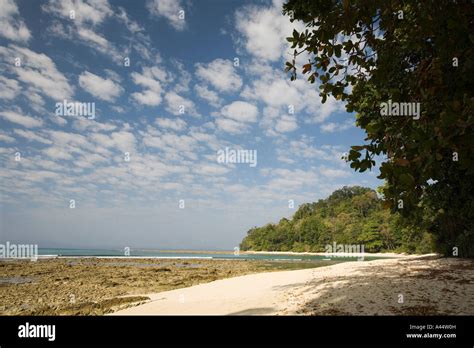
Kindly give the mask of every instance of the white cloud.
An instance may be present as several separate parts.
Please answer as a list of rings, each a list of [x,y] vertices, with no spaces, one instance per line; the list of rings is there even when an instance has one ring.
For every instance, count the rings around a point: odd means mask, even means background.
[[[284,115],[276,122],[275,129],[275,130],[282,133],[289,132],[296,130],[298,127],[295,117],[290,115]]]
[[[173,88],[174,92],[181,93],[188,92],[190,88],[189,87],[190,84],[192,80],[192,75],[185,68],[184,64],[178,61],[173,59],[172,64],[173,68],[177,68],[176,69],[173,73],[173,80],[178,83],[176,83]]]
[[[30,141],[36,141],[45,144],[52,144],[52,141],[39,135],[36,133],[31,131],[19,129],[15,129],[14,132],[16,134]]]
[[[270,77],[265,76],[255,80],[242,91],[241,95],[246,98],[261,101],[271,107],[278,108],[284,108],[286,113],[288,113],[290,106],[297,114],[300,110],[310,114],[317,114],[321,121],[328,116],[334,110],[331,103],[331,109],[320,110],[326,105],[329,105],[330,99],[325,104],[321,104],[319,95],[316,87],[301,79],[294,81],[290,81],[285,74],[280,71],[274,70]]]
[[[323,124],[319,127],[323,133],[331,133],[343,131],[351,128],[355,126],[355,124],[354,120],[347,120],[341,123],[336,123],[332,122]]]
[[[270,106],[277,107],[293,105],[296,110],[301,109],[304,102],[301,97],[300,91],[297,87],[296,83],[293,83],[288,80],[285,75],[279,74],[274,70],[270,76],[265,76],[253,81],[251,85],[247,87],[243,90],[242,94],[245,98],[260,100]],[[307,85],[305,89],[309,89]],[[316,93],[314,94],[319,98]]]
[[[255,106],[249,103],[241,101],[236,101],[223,107],[221,111],[221,115],[241,122],[254,122],[257,120],[258,112],[258,108]]]
[[[144,28],[141,26],[136,22],[130,19],[127,13],[124,8],[120,7],[119,6],[117,14],[117,18],[123,22],[131,33],[134,34],[144,31]]]
[[[160,94],[155,91],[151,90],[145,90],[142,92],[138,92],[132,93],[132,97],[140,104],[146,105],[149,106],[156,106],[160,104],[162,99]]]
[[[285,131],[290,131],[296,129],[297,125],[297,119],[299,115],[304,116],[304,122],[309,123],[320,123],[324,121],[334,113],[343,111],[344,105],[340,102],[333,98],[329,98],[323,105],[316,86],[310,84],[306,81],[301,79],[294,81],[289,81],[286,75],[274,69],[269,78],[267,74],[254,80],[242,90],[241,97],[246,99],[261,102],[267,105],[264,109],[261,125],[266,131],[266,134],[274,136]]]
[[[186,122],[181,119],[177,118],[173,119],[163,118],[157,118],[155,121],[156,124],[163,128],[166,128],[178,131],[184,130],[186,127]]]
[[[199,116],[199,114],[197,113],[195,104],[191,100],[184,98],[176,93],[172,91],[165,94],[165,99],[167,104],[166,109],[169,112],[174,115],[186,115]]]
[[[5,78],[7,77],[0,76],[0,99],[4,99],[9,100],[14,99],[19,93],[21,88],[16,80]]]
[[[33,87],[29,87],[26,91],[23,92],[23,94],[30,102],[30,107],[39,113],[47,113],[44,108],[45,104],[44,98],[39,94],[37,93],[38,91],[37,89]]]
[[[98,165],[96,164],[108,162],[108,159],[100,155],[96,154],[87,154],[87,155],[79,157],[80,158],[74,161],[74,165],[83,168],[92,168],[96,166]]]
[[[209,83],[215,88],[220,91],[225,92],[234,92],[239,90],[242,85],[242,81],[239,75],[235,71],[233,64],[230,60],[225,60],[220,58],[213,61],[206,65],[201,63],[196,64],[196,76]]]
[[[246,52],[253,58],[243,68],[252,80],[241,92],[241,97],[247,100],[252,100],[266,104],[260,124],[265,130],[265,134],[271,136],[279,136],[283,133],[294,131],[298,128],[298,121],[300,117],[307,123],[320,123],[324,121],[332,114],[342,110],[343,105],[332,98],[327,99],[326,104],[322,104],[317,85],[310,84],[304,79],[290,81],[287,75],[280,69],[272,68],[271,63],[276,62],[281,65],[282,60],[290,59],[290,49],[286,37],[291,36],[294,29],[300,31],[305,28],[301,23],[295,22],[291,23],[288,16],[281,14],[283,0],[274,0],[270,6],[252,5],[244,7],[236,11],[235,18],[236,27],[239,33],[237,37],[237,43],[242,45]]]
[[[183,30],[186,25],[185,19],[180,19],[180,12],[183,8],[180,0],[152,0],[148,2],[147,7],[150,13],[158,17],[162,17],[167,19],[172,26],[177,30]]]
[[[15,138],[12,137],[7,134],[6,134],[2,132],[1,134],[0,132],[0,141],[3,142],[12,143],[10,142],[15,142]]]
[[[58,116],[54,114],[51,114],[49,117],[50,120],[54,123],[58,125],[63,126],[67,124],[69,122],[66,119],[66,118]]]
[[[157,148],[161,150],[165,153],[165,157],[170,159],[179,161],[183,164],[183,160],[181,156],[184,156],[191,159],[197,159],[196,153],[198,145],[198,141],[192,137],[187,135],[179,135],[171,133],[166,133],[159,136],[147,135],[143,138],[143,145]]]
[[[225,118],[221,118],[216,120],[216,126],[220,129],[226,132],[233,134],[241,134],[247,131],[249,126],[244,123],[235,121],[235,120]]]
[[[257,107],[249,103],[241,101],[236,101],[223,107],[220,112],[215,112],[211,115],[217,116],[216,125],[219,129],[232,134],[240,134],[246,132],[249,128],[248,123],[252,123],[257,121],[258,111]]]
[[[169,81],[168,75],[166,71],[156,66],[152,67],[144,67],[142,70],[142,74],[132,73],[132,77],[135,83],[151,89],[159,88],[160,86],[159,82],[165,83]]]
[[[19,80],[26,84],[35,88],[44,95],[56,100],[60,100],[70,98],[73,93],[73,89],[64,75],[58,71],[55,64],[51,58],[46,55],[41,53],[37,53],[26,48],[19,47],[11,44],[8,48],[4,47],[0,47],[0,56],[6,61],[10,61],[12,57],[17,57],[21,59],[21,67],[12,67],[11,72],[16,74]]]
[[[51,158],[58,160],[69,160],[73,158],[71,154],[67,152],[63,149],[56,147],[50,147],[42,151],[43,153]]]
[[[100,52],[107,55],[111,55],[114,59],[119,60],[120,56],[106,38],[97,33],[92,30],[87,28],[79,27],[76,32],[77,35],[80,40],[94,48]]]
[[[316,103],[312,103],[311,109],[312,111],[312,117],[308,119],[308,122],[319,123],[323,122],[334,113],[344,112],[344,104],[332,97],[328,97],[325,103],[323,105],[319,97],[313,101]]]
[[[101,24],[105,19],[114,13],[107,0],[50,0],[48,4],[43,6],[43,10],[56,15],[58,18],[70,19],[70,11],[74,11],[75,17],[72,21],[81,25],[85,23],[94,26]]]
[[[43,125],[43,121],[37,118],[36,118],[29,116],[22,115],[17,112],[13,111],[2,111],[1,113],[0,111],[0,116],[9,121],[14,123],[19,124],[28,128],[32,128],[41,126]]]
[[[106,19],[114,17],[114,12],[107,0],[48,0],[50,1],[41,7],[43,11],[53,15],[58,19],[69,23],[65,26],[57,21],[52,24],[48,31],[52,34],[67,39],[76,38],[81,42],[95,49],[105,55],[111,56],[116,62],[121,62],[123,57],[118,51],[116,47],[110,43],[107,39],[96,32],[98,26],[104,23]],[[121,11],[116,17],[122,22],[125,20]],[[74,19],[70,18],[71,11],[74,11]]]
[[[303,186],[314,186],[319,181],[318,177],[312,167],[308,170],[294,169],[275,168],[267,171],[264,170],[261,172],[263,176],[269,176],[273,178],[267,184],[268,188],[273,191],[288,190],[292,190],[300,188]]]
[[[95,148],[86,137],[80,134],[69,132],[53,130],[49,130],[47,131],[49,138],[51,138],[56,146],[63,148],[69,147],[74,152],[80,153],[81,149],[85,149],[94,150]]]
[[[323,176],[330,178],[339,178],[352,176],[350,175],[352,174],[344,170],[331,168],[327,167],[321,167],[320,166],[319,171]]]
[[[300,140],[291,140],[288,145],[285,141],[284,147],[279,147],[276,151],[278,160],[287,163],[294,164],[297,158],[304,158],[306,162],[312,159],[327,160],[333,160],[333,153],[327,149],[318,148],[312,145],[312,139],[306,136],[302,136]]]
[[[19,16],[19,11],[16,3],[12,0],[0,0],[0,35],[10,40],[14,41],[23,42],[27,42],[31,38],[31,34],[29,30],[23,21]]]
[[[103,132],[108,132],[116,129],[118,127],[117,126],[111,123],[102,122],[98,122],[94,120],[91,120],[87,118],[74,118],[73,121],[73,128],[80,131]]]
[[[91,135],[91,139],[96,142],[97,145],[107,148],[112,149],[117,149],[124,153],[127,152],[132,153],[135,151],[136,141],[134,134],[130,132],[124,131],[120,131],[118,132],[114,132],[109,135],[101,134],[96,133]]]
[[[293,114],[289,114],[287,109],[280,107],[268,107],[268,106],[263,109],[263,116],[260,122],[260,126],[264,129],[266,135],[271,136],[281,136],[281,133],[291,132],[298,128],[297,117]]]
[[[160,104],[162,100],[161,96],[163,92],[162,83],[167,83],[168,77],[165,71],[157,67],[146,67],[142,69],[142,73],[133,72],[131,75],[133,80],[135,84],[142,86],[145,89],[141,92],[136,92],[132,93],[132,98],[136,100],[138,103],[149,106],[156,106]]]
[[[85,71],[79,77],[79,85],[91,95],[100,99],[111,102],[115,100],[123,91],[122,87],[111,79],[105,79],[92,73]]]
[[[207,101],[210,105],[214,107],[218,107],[220,106],[222,101],[221,100],[216,92],[211,90],[205,86],[197,84],[196,84],[194,88],[198,96],[203,99]]]
[[[247,52],[261,60],[274,62],[279,60],[286,52],[290,52],[290,46],[285,37],[290,37],[294,28],[300,30],[304,28],[304,25],[297,22],[291,23],[289,17],[282,14],[282,1],[273,1],[272,6],[247,6],[237,11],[235,17],[236,27],[242,36],[240,40]]]
[[[220,165],[201,165],[194,168],[193,169],[194,172],[201,175],[222,175],[227,173],[231,170],[230,169],[224,166]]]

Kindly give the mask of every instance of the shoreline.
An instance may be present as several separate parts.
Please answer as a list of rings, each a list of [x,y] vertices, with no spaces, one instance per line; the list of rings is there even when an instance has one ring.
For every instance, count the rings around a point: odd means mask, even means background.
[[[368,252],[358,253],[334,252],[330,253],[322,252],[303,252],[281,251],[240,251],[239,254],[235,254],[234,251],[206,251],[182,250],[178,251],[170,250],[157,250],[157,252],[173,254],[171,253],[194,254],[205,254],[202,256],[174,256],[132,255],[128,256],[120,255],[73,255],[51,254],[43,254],[37,255],[36,259],[77,259],[82,258],[86,259],[90,258],[105,259],[169,259],[176,260],[181,259],[185,260],[189,259],[204,260],[213,260],[213,256],[203,256],[207,254],[224,255],[232,255],[236,257],[231,257],[229,258],[222,257],[214,259],[229,260],[245,260],[243,259],[239,259],[238,255],[278,255],[301,256],[323,256],[340,258],[355,257],[353,258],[368,257],[393,258],[406,258],[430,255],[431,256],[439,256],[438,254],[434,253],[422,255],[418,254],[396,253],[391,252],[383,253],[372,253]],[[28,257],[23,258],[1,258],[0,261],[32,260]]]

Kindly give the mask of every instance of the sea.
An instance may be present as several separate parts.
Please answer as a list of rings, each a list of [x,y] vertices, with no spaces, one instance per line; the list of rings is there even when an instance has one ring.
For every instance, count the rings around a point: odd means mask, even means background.
[[[57,248],[39,248],[38,253],[40,257],[86,257],[111,258],[145,258],[168,259],[205,259],[250,260],[287,261],[355,261],[363,259],[364,261],[378,259],[382,257],[364,256],[362,259],[360,256],[328,255],[297,254],[263,253],[251,253],[228,251],[210,251],[188,250],[183,251],[174,250],[130,249],[127,253],[122,249],[79,249]]]

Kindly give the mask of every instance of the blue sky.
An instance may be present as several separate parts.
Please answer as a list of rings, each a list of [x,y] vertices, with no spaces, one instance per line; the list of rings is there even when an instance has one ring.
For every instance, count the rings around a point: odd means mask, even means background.
[[[2,240],[36,243],[41,247],[124,247],[234,249],[249,228],[291,216],[299,204],[327,197],[332,191],[345,185],[379,186],[378,172],[356,173],[339,158],[353,145],[362,143],[365,134],[354,126],[355,116],[345,112],[342,104],[331,99],[321,105],[317,87],[300,78],[292,83],[282,69],[291,52],[285,39],[298,24],[281,15],[281,1],[156,0],[138,1],[24,1],[0,0],[0,162],[0,227]],[[217,152],[225,148],[256,151],[258,163],[254,168],[245,163],[218,163]],[[63,101],[94,104],[96,117],[57,115],[56,104]]]

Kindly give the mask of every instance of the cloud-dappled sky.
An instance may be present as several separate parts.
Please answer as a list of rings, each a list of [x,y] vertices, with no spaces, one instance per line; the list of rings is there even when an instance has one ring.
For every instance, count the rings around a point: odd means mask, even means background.
[[[291,51],[285,39],[297,25],[281,14],[282,1],[164,0],[130,1],[82,0],[18,1],[0,0],[0,236],[2,240],[36,243],[41,247],[114,247],[231,249],[238,244],[249,228],[291,216],[299,204],[323,198],[344,185],[378,186],[377,173],[356,173],[340,158],[351,146],[361,143],[365,134],[354,126],[355,115],[345,113],[343,104],[331,99],[321,105],[317,87],[300,78],[292,83],[283,70]],[[218,163],[217,152],[226,148],[257,150],[257,166],[244,163]],[[88,103],[95,106],[95,117],[58,115],[56,104],[65,102]]]

